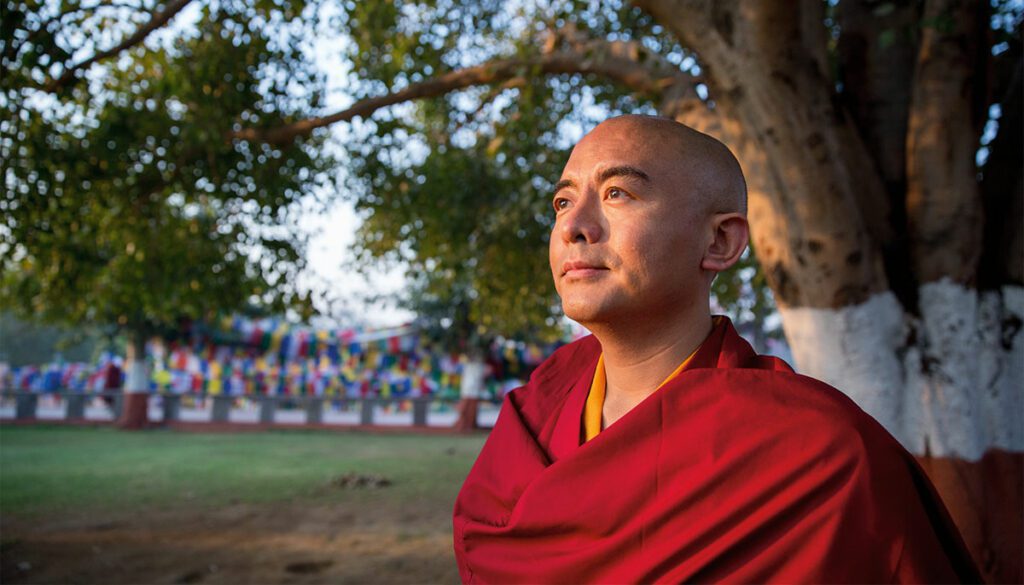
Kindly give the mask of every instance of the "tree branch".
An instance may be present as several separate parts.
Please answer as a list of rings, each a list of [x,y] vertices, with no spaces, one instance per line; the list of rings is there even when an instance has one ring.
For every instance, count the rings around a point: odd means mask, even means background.
[[[800,33],[802,44],[817,66],[822,77],[828,79],[832,79],[829,63],[828,52],[828,32],[825,26],[826,3],[819,0],[800,0],[799,10],[800,18]]]
[[[103,8],[114,8],[132,10],[138,12],[147,12],[144,8],[124,3],[119,3],[111,0],[100,1],[93,5],[89,6],[79,6],[68,9],[42,21],[30,35],[26,40],[31,41],[34,35],[43,30],[47,29],[51,24],[58,23],[70,16],[88,12],[94,12]]]
[[[5,64],[12,62],[24,47],[29,46],[42,34],[48,31],[49,27],[54,24],[64,26],[61,21],[71,16],[89,12],[94,12],[103,8],[116,8],[140,11],[137,7],[126,4],[120,4],[111,1],[103,1],[91,6],[79,6],[65,10],[42,21],[31,30],[20,25],[15,28],[20,28],[28,33],[25,39],[18,43],[8,42],[3,51],[2,59]]]
[[[635,42],[584,41],[572,30],[558,32],[559,37],[546,45],[548,53],[532,57],[499,59],[476,66],[453,71],[385,95],[360,100],[345,109],[326,116],[312,118],[270,129],[246,128],[230,134],[228,138],[265,142],[277,145],[284,145],[319,128],[356,118],[366,118],[385,107],[414,100],[434,97],[473,86],[495,84],[519,77],[540,74],[588,74],[599,75],[637,92],[655,95],[676,84],[692,85],[700,81],[695,77],[683,72]]]
[[[974,107],[978,91],[976,59],[980,44],[985,45],[988,22],[984,3],[961,0],[937,0],[926,2],[922,21],[924,25],[914,76],[907,135],[907,211],[914,271],[919,281],[924,283],[946,278],[962,284],[974,285],[982,246],[983,213],[974,160],[979,136]]]
[[[739,75],[736,68],[733,44],[736,38],[745,32],[736,29],[742,26],[743,20],[737,18],[737,0],[630,0],[632,4],[650,15],[674,35],[682,45],[698,51],[703,65],[714,62],[717,68],[709,74],[716,86],[725,92],[739,85]]]
[[[83,70],[100,61],[118,54],[123,51],[139,44],[153,32],[163,26],[192,1],[190,0],[171,0],[161,12],[154,13],[148,22],[143,25],[127,38],[111,49],[99,52],[87,59],[71,66],[65,70],[59,78],[52,80],[45,84],[44,89],[50,92],[56,92],[74,83],[78,79],[76,76],[77,72]]]
[[[483,113],[485,106],[489,104],[501,94],[510,89],[516,89],[526,87],[529,82],[527,78],[522,76],[518,76],[509,79],[502,83],[493,86],[485,95],[480,98],[478,109],[471,115],[475,118],[479,116]]]
[[[841,99],[853,119],[860,137],[867,147],[866,151],[875,164],[884,183],[889,213],[866,217],[886,224],[869,228],[881,245],[890,285],[905,306],[915,306],[918,284],[912,271],[905,270],[910,263],[910,253],[906,233],[906,150],[907,120],[917,48],[914,38],[920,16],[918,7],[911,3],[897,5],[887,12],[861,2],[843,2],[836,9],[836,17],[842,32],[838,44],[838,52],[843,66],[838,78],[842,86]]]
[[[664,24],[677,38],[684,46],[691,47],[697,44],[697,37],[702,37],[708,34],[717,34],[712,19],[718,3],[711,0],[630,0],[632,5],[649,14],[658,22]],[[723,11],[730,12],[735,8],[733,1],[720,2]]]

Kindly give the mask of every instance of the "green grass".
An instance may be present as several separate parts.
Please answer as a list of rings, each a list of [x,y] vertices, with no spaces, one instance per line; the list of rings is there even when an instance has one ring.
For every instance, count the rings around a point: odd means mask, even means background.
[[[255,503],[298,499],[375,498],[373,492],[387,492],[387,498],[415,498],[426,506],[450,504],[484,441],[484,437],[396,435],[302,431],[223,433],[187,433],[168,431],[125,432],[109,428],[83,428],[52,426],[12,427],[0,426],[0,514],[26,516],[116,510],[129,513],[154,508],[174,509],[183,505],[216,507],[230,503]],[[341,490],[330,487],[330,479],[348,472],[382,474],[394,483],[385,490]]]

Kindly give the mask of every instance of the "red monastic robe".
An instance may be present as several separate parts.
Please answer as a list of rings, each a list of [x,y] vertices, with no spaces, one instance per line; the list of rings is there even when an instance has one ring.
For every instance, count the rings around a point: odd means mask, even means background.
[[[592,336],[563,347],[537,369],[527,385],[509,394],[488,440],[457,498],[454,517],[455,552],[463,582],[573,583],[680,582],[976,582],[981,580],[939,497],[913,458],[877,423],[841,393],[824,383],[796,374],[780,359],[757,355],[725,319],[712,332],[685,370],[589,442],[581,444],[581,416],[601,349]]]

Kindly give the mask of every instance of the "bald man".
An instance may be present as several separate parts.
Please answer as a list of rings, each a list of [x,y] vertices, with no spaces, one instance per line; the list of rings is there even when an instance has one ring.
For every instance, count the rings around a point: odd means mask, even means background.
[[[582,583],[587,582],[976,582],[980,579],[940,500],[912,457],[873,420],[832,387],[796,374],[780,359],[757,355],[724,317],[711,317],[708,298],[713,277],[737,262],[748,241],[745,184],[737,161],[722,143],[671,120],[626,115],[600,124],[576,145],[551,198],[555,218],[549,253],[552,275],[566,315],[586,326],[594,334],[560,349],[536,370],[527,385],[509,394],[494,429],[458,496],[454,518],[455,552],[464,582]]]

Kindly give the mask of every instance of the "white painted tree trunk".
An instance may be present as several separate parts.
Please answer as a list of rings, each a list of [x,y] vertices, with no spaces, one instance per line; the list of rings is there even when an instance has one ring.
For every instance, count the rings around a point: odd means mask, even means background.
[[[148,422],[148,382],[145,347],[146,336],[139,332],[134,332],[129,342],[127,356],[127,371],[124,400],[119,425],[126,429],[144,429]]]
[[[465,399],[480,399],[485,386],[486,368],[486,364],[482,359],[476,358],[471,358],[464,363],[460,384],[460,398]]]
[[[128,345],[126,349],[126,375],[124,389],[124,393],[148,393],[148,379],[146,357],[146,337],[141,334],[135,333],[130,336]]]
[[[148,387],[147,365],[144,358],[142,359],[132,359],[128,361],[126,369],[125,393],[148,393]]]
[[[825,381],[844,392],[883,425],[913,453],[977,460],[990,448],[1024,451],[1024,331],[1024,288],[1015,286],[982,294],[947,280],[925,284],[919,290],[920,318],[906,314],[893,293],[882,293],[859,305],[835,309],[782,308],[783,326],[799,372]]]

